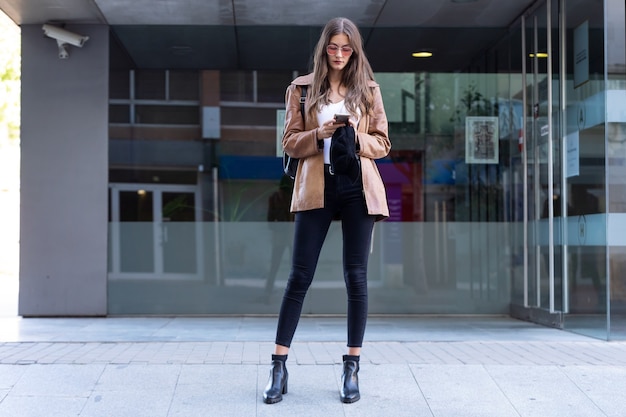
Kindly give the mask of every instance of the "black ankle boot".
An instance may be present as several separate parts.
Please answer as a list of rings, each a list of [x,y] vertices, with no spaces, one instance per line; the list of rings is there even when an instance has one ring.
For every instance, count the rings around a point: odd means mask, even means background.
[[[285,362],[287,358],[287,355],[272,355],[272,361],[269,380],[263,394],[263,399],[266,404],[273,404],[282,401],[283,397],[282,396],[288,392],[288,374]]]
[[[340,395],[342,403],[354,403],[360,399],[360,395],[358,382],[359,360],[360,356],[344,355],[343,358],[343,363],[342,386]]]

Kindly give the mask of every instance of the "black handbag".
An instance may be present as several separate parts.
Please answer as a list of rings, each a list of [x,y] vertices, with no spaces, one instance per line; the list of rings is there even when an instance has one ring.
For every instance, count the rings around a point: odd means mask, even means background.
[[[355,131],[352,126],[346,125],[336,129],[331,139],[330,154],[330,168],[333,174],[338,175],[344,175],[348,177],[354,185],[359,178],[360,172],[360,159],[357,153],[357,146],[355,138]]]
[[[295,178],[299,162],[299,158],[293,158],[283,151],[283,169],[284,173],[290,177],[291,179]],[[305,102],[306,98],[307,86],[301,86],[300,109],[304,121],[305,109]]]

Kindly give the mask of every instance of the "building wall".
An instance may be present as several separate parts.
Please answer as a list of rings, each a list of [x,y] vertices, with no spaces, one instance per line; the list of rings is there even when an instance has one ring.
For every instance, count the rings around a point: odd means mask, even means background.
[[[58,51],[55,40],[43,36],[41,25],[23,25],[22,32],[21,208],[20,241],[20,281],[18,314],[24,316],[84,316],[105,315],[107,302],[107,236],[108,102],[109,34],[108,27],[101,25],[68,25],[65,29],[91,37],[82,48],[69,47],[70,58],[63,60],[58,58]]]

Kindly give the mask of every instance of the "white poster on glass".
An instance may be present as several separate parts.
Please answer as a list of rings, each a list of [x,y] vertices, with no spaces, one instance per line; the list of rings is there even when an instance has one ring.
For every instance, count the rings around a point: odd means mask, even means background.
[[[499,155],[499,128],[498,117],[469,116],[465,118],[466,124],[466,156],[465,161],[469,164],[497,164]]]
[[[579,175],[580,167],[579,131],[575,131],[570,134],[566,136],[567,154],[567,168],[566,177],[573,177]]]
[[[574,54],[574,86],[577,87],[589,81],[589,26],[588,21],[585,21],[574,30],[574,38],[573,42]]]

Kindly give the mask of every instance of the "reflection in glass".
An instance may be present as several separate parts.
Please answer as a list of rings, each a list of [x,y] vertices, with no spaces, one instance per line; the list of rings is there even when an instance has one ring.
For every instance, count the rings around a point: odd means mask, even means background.
[[[153,247],[154,243],[153,218],[153,193],[142,190],[136,192],[132,191],[123,191],[119,193],[120,197],[120,222],[123,226],[120,231],[121,272],[154,272],[154,260]]]
[[[196,236],[195,199],[193,193],[188,193],[162,192],[162,213],[161,236],[161,243],[163,250],[164,273],[182,273],[192,274],[196,273]]]

